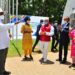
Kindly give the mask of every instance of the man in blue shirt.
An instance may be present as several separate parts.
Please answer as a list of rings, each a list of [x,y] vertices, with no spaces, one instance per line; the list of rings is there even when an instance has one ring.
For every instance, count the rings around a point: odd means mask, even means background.
[[[39,32],[43,22],[43,20],[40,20],[40,24],[37,26],[36,35],[36,39],[32,49],[33,53],[34,51],[34,50],[39,41],[40,37]]]

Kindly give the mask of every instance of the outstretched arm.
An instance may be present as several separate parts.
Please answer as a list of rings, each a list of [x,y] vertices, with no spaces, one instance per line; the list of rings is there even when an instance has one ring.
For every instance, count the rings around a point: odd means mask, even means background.
[[[12,23],[4,24],[0,23],[0,32],[6,30],[8,30],[13,27],[17,24],[19,23]]]

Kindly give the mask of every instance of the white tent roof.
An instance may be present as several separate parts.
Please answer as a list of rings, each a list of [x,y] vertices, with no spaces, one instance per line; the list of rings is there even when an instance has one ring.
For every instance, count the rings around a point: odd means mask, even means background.
[[[73,11],[75,8],[75,0],[67,0],[67,1],[64,12],[63,17],[63,18],[67,16],[70,17],[71,13],[73,13]]]
[[[3,12],[2,8],[0,8],[0,12]]]

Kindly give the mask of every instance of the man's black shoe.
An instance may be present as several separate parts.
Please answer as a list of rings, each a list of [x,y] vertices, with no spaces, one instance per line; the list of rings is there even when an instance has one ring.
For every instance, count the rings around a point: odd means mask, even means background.
[[[52,50],[51,52],[55,53],[56,51],[57,50]]]
[[[43,62],[44,60],[44,58],[42,58],[38,61]]]
[[[60,64],[66,64],[66,61],[61,61]]]
[[[72,67],[75,67],[75,64],[72,64]]]

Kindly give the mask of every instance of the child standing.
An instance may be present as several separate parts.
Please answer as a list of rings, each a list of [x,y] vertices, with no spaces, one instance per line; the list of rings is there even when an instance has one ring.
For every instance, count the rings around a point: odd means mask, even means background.
[[[69,34],[69,36],[70,36],[72,40],[71,51],[72,63],[71,67],[72,66],[75,67],[75,29],[72,29]]]

